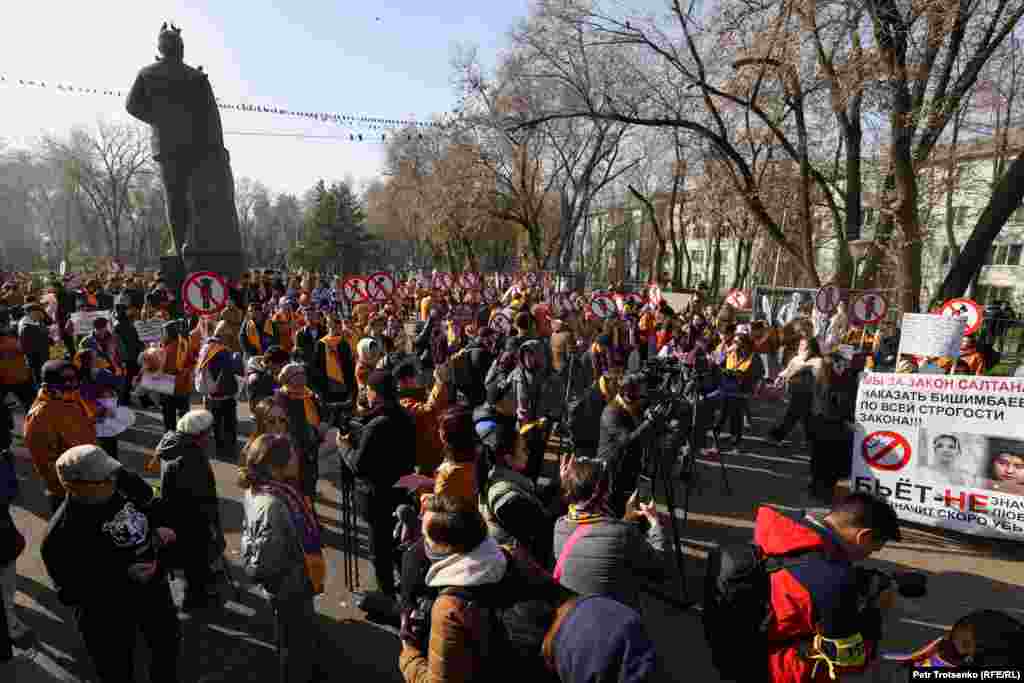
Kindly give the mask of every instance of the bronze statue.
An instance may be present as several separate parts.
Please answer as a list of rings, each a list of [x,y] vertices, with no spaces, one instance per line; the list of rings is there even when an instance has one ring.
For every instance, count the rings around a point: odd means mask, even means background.
[[[152,126],[152,153],[159,166],[167,198],[168,219],[172,232],[174,255],[187,261],[188,269],[208,268],[236,277],[242,266],[241,244],[234,200],[234,185],[228,153],[224,146],[223,133],[218,105],[208,78],[201,68],[193,68],[183,62],[184,47],[180,28],[164,23],[159,33],[157,61],[140,71],[128,96],[126,108],[130,114]],[[209,263],[215,255],[217,263]]]

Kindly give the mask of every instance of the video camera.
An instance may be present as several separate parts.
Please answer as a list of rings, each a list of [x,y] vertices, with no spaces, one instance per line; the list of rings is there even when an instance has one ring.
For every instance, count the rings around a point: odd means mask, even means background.
[[[887,573],[880,570],[856,567],[856,579],[859,595],[863,604],[874,603],[882,593],[894,586],[901,597],[912,599],[917,599],[925,597],[927,593],[927,575],[919,572],[908,571],[892,573]]]

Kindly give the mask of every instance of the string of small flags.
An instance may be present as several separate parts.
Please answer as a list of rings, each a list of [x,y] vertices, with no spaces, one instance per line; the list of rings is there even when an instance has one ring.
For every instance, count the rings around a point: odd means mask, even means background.
[[[437,121],[418,121],[414,119],[399,119],[363,116],[337,113],[295,110],[287,108],[241,103],[230,103],[217,98],[218,107],[223,110],[270,114],[300,118],[349,127],[376,129],[417,128],[415,129],[447,128],[450,124],[451,115],[447,115],[447,120]],[[85,87],[39,80],[17,78],[0,74],[0,85],[52,90],[60,92],[126,98],[129,92],[123,90]]]

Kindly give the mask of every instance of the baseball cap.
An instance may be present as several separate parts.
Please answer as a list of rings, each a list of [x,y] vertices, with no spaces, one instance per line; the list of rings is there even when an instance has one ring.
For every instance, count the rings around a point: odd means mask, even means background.
[[[56,471],[61,482],[101,482],[107,480],[122,467],[121,463],[111,457],[101,448],[95,445],[80,445],[65,451],[56,462]]]

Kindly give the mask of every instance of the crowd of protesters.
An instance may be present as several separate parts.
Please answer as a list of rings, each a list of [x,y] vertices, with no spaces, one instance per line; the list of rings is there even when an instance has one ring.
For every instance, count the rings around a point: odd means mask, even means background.
[[[769,555],[814,552],[805,566],[772,575],[791,618],[769,624],[768,681],[820,681],[822,673],[865,670],[876,656],[891,588],[860,601],[852,566],[900,535],[894,511],[863,493],[836,500],[836,483],[847,474],[858,376],[865,370],[926,371],[930,366],[981,374],[987,361],[967,337],[960,359],[895,358],[899,332],[889,323],[871,331],[852,326],[843,307],[823,322],[795,298],[775,319],[746,320],[730,305],[715,306],[698,290],[680,311],[663,301],[638,301],[612,288],[617,310],[598,318],[585,295],[514,283],[489,299],[479,290],[442,289],[412,278],[379,304],[349,301],[343,280],[256,270],[231,283],[230,303],[217,317],[189,318],[160,276],[117,275],[86,281],[77,291],[55,275],[41,288],[14,277],[2,290],[0,318],[0,394],[14,394],[26,411],[24,440],[54,516],[38,550],[63,603],[74,608],[79,631],[102,682],[131,680],[133,634],[140,630],[150,646],[152,681],[177,681],[177,611],[216,608],[224,601],[224,541],[210,456],[237,464],[246,502],[240,566],[265,594],[276,618],[281,681],[318,681],[316,596],[324,591],[327,571],[315,505],[324,466],[336,460],[368,532],[376,587],[393,608],[403,641],[397,666],[408,682],[481,680],[511,666],[552,681],[648,681],[656,678],[659,659],[642,622],[642,588],[669,574],[664,523],[653,501],[638,499],[641,454],[663,430],[666,414],[650,402],[642,367],[657,358],[713,370],[711,450],[740,446],[750,430],[750,400],[786,395],[788,412],[767,434],[780,444],[800,424],[811,455],[808,492],[832,512],[819,516],[794,515],[766,507],[758,511],[754,541]],[[160,478],[159,494],[119,462],[117,443],[132,405],[147,409],[159,402],[165,434],[144,468]],[[8,511],[17,486],[0,477],[0,533],[9,528],[12,547],[0,547],[7,632],[16,645],[31,637],[13,608],[13,560],[24,548]],[[238,405],[247,400],[256,429],[239,450]],[[555,426],[573,447],[554,464],[544,457]],[[175,606],[166,579],[172,569],[181,569],[187,586],[184,602]],[[161,339],[144,344],[134,322],[161,320]],[[1,469],[9,460],[13,422],[5,399]],[[73,314],[106,311],[83,330]],[[972,656],[954,647],[950,658]]]

